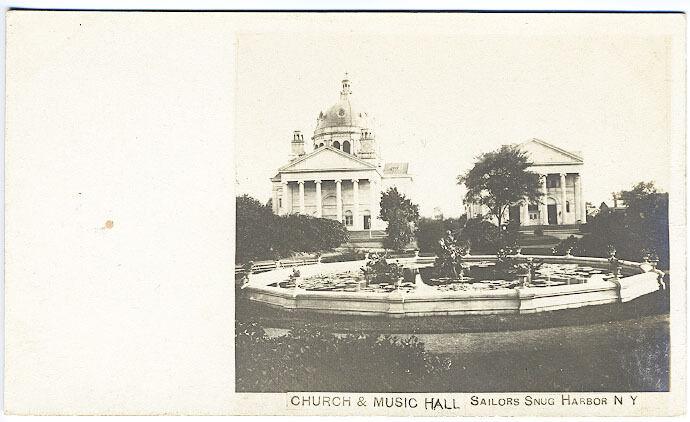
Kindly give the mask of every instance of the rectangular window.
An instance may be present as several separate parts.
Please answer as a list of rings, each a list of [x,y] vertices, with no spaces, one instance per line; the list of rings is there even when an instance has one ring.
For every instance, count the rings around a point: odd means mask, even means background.
[[[348,226],[352,226],[353,224],[353,216],[351,215],[346,215],[345,218],[345,225]]]
[[[547,188],[559,188],[560,186],[560,177],[551,177],[547,178]]]
[[[539,218],[539,207],[540,206],[532,204],[528,205],[528,211],[530,220],[538,220]]]

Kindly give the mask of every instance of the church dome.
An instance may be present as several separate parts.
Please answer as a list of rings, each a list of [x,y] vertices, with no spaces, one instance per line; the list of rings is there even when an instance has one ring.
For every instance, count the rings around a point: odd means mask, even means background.
[[[352,102],[351,97],[348,95],[344,96],[342,95],[338,102],[329,108],[326,112],[322,112],[319,116],[316,130],[334,127],[341,127],[354,126],[360,128],[367,128],[367,113],[358,109]]]
[[[339,100],[332,106],[318,116],[316,129],[314,135],[316,137],[325,133],[350,132],[354,134],[360,134],[361,130],[369,127],[368,122],[368,114],[364,111],[358,108],[353,102],[351,97],[350,82],[346,77],[342,82],[342,89]]]

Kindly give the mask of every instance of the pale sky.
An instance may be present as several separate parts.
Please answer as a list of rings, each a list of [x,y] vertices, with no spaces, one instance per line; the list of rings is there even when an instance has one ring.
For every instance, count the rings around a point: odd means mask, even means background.
[[[384,33],[265,33],[240,35],[238,41],[236,134],[235,138],[237,194],[248,193],[264,202],[270,197],[271,184],[269,180],[288,159],[293,130],[302,130],[309,150],[317,115],[337,101],[344,72],[350,73],[353,102],[376,119],[376,136],[384,161],[408,161],[414,177],[413,201],[419,203],[422,215],[430,216],[436,206],[447,216],[462,215],[462,188],[455,183],[457,175],[469,169],[478,153],[495,149],[506,143],[519,143],[535,137],[571,151],[581,151],[584,157],[583,190],[587,202],[610,201],[611,192],[629,188],[638,181],[654,181],[663,189],[669,188],[669,115],[671,88],[667,42],[661,37],[635,35],[572,33],[544,35],[510,34],[487,30],[487,34],[442,34],[412,35]]]

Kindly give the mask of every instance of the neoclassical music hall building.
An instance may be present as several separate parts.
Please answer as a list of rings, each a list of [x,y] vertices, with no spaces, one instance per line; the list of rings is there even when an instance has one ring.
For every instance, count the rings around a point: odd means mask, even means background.
[[[528,170],[541,174],[542,191],[543,195],[540,203],[531,204],[524,202],[506,212],[505,219],[512,221],[519,221],[521,226],[545,225],[566,225],[577,224],[586,222],[586,210],[582,187],[582,177],[583,159],[581,153],[568,151],[539,139],[532,139],[519,145],[520,149],[527,153],[533,164]],[[465,203],[468,218],[472,218],[482,215],[488,215],[487,208],[474,203]]]
[[[407,162],[385,163],[381,160],[371,117],[364,110],[357,108],[352,99],[351,84],[346,73],[338,101],[325,111],[320,111],[308,152],[305,148],[304,136],[300,130],[294,131],[291,142],[290,161],[278,169],[277,174],[271,179],[273,212],[281,215],[297,213],[342,221],[349,230],[384,230],[387,224],[378,218],[381,193],[394,186],[402,193],[408,193],[412,181]]]

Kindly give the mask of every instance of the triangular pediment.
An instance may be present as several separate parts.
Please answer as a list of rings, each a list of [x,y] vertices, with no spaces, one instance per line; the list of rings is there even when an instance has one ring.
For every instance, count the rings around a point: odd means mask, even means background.
[[[360,159],[352,155],[330,147],[321,147],[315,151],[298,158],[290,163],[280,168],[280,171],[312,171],[335,170],[364,170],[377,169],[374,165]]]
[[[534,165],[579,164],[583,164],[583,159],[579,153],[565,150],[547,142],[534,138],[519,145],[519,148],[527,153]]]

